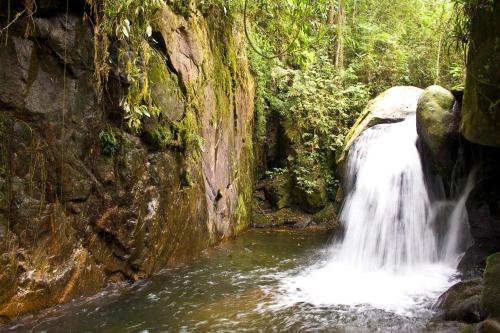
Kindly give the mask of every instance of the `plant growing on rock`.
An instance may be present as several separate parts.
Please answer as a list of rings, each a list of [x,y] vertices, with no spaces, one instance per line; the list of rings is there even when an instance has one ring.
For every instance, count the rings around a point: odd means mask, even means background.
[[[147,71],[151,57],[152,49],[149,44],[157,18],[158,11],[166,5],[162,0],[133,1],[129,0],[110,0],[106,1],[88,0],[94,10],[96,20],[94,40],[95,44],[95,71],[98,87],[101,91],[107,80],[110,70],[110,63],[126,74],[128,86],[128,91],[121,103],[128,126],[132,131],[137,133],[141,128],[141,118],[146,117],[157,117],[161,111],[154,104],[151,97],[150,84]],[[116,59],[110,56],[112,41],[116,46]]]
[[[100,141],[100,145],[103,153],[108,156],[113,156],[118,152],[119,148],[119,143],[113,131],[108,129],[109,130],[103,130],[99,133],[98,137]]]

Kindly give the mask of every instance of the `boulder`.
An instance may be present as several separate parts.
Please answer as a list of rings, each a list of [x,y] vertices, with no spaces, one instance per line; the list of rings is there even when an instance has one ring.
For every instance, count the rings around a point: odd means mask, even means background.
[[[480,310],[481,288],[482,290],[481,279],[475,279],[473,280],[463,281],[454,285],[442,295],[440,297],[438,301],[438,308],[443,311],[441,316],[444,320],[461,321],[472,323],[480,322],[484,317]]]
[[[483,277],[484,281],[483,289],[481,295],[481,310],[487,315],[491,318],[500,318],[500,252],[499,252],[488,257],[486,266]]]
[[[500,333],[500,323],[496,320],[488,319],[478,324],[475,331],[477,333]]]
[[[316,174],[314,178],[316,179],[317,186],[314,191],[306,191],[296,186],[295,191],[296,189],[295,199],[302,210],[308,213],[312,214],[317,213],[324,209],[328,202],[328,197],[327,188],[325,183],[321,177],[319,171],[313,171],[313,174]]]
[[[500,45],[500,1],[490,1],[483,5],[477,5],[471,18],[470,40],[468,54],[467,71],[460,130],[464,137],[474,143],[489,146],[500,147]]]
[[[449,91],[440,86],[434,85],[425,89],[418,101],[417,110],[417,131],[425,151],[429,153],[434,166],[441,175],[448,176],[452,173],[457,154],[459,134],[458,132],[459,122],[458,104],[453,94]]]
[[[366,129],[379,124],[388,123],[393,123],[403,121],[408,116],[415,113],[417,109],[417,103],[419,98],[424,91],[420,88],[409,86],[397,86],[389,89],[370,101],[349,132],[346,137],[343,150],[337,156],[337,163],[342,163],[346,156],[350,148],[358,136]]]
[[[273,177],[265,182],[264,189],[266,199],[270,202],[274,209],[280,210],[284,208],[288,208],[292,206],[291,189],[287,175],[281,174]]]

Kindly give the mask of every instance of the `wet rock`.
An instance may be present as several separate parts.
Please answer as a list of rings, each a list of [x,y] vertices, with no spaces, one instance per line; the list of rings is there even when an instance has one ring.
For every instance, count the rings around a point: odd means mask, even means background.
[[[481,295],[481,309],[484,313],[490,317],[495,318],[500,318],[500,252],[488,257],[484,274],[484,286]],[[500,326],[497,327],[500,329]]]
[[[415,113],[417,109],[417,103],[419,98],[424,91],[420,88],[408,86],[397,86],[389,89],[370,101],[369,103],[347,135],[345,141],[343,150],[336,157],[339,164],[345,159],[350,148],[358,136],[366,129],[378,124],[399,122],[404,120],[407,116]]]
[[[480,323],[480,324],[478,328],[478,333],[500,333],[500,323],[498,320],[494,320],[490,319]]]
[[[453,286],[440,297],[437,303],[439,308],[443,311],[442,316],[443,320],[456,321],[462,321],[470,323],[475,323],[481,321],[485,317],[480,308],[481,291],[482,289],[481,279],[476,279],[474,280],[462,281]]]
[[[97,155],[94,161],[94,165],[93,169],[96,176],[99,181],[104,184],[113,184],[116,180],[116,176],[114,168],[114,163],[113,159],[102,155]]]
[[[458,104],[451,92],[439,86],[435,85],[425,89],[418,101],[417,110],[417,131],[426,151],[429,152],[433,165],[441,175],[449,177],[451,175],[457,156],[459,135],[458,131],[459,123],[459,113]]]
[[[491,164],[491,167],[483,168],[479,172],[481,178],[472,191],[467,199],[466,206],[469,217],[470,230],[474,240],[473,246],[467,250],[459,265],[460,271],[466,274],[474,274],[481,273],[485,265],[485,261],[486,257],[496,252],[500,251],[500,195],[500,176],[497,175],[497,167]]]

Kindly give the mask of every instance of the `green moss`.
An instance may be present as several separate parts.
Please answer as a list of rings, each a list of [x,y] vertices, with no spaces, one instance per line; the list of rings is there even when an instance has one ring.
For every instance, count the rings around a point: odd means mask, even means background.
[[[189,1],[185,0],[168,0],[167,3],[171,8],[173,12],[186,18],[190,17],[192,13],[190,8]]]
[[[465,326],[465,327],[461,329],[460,333],[471,333],[475,332],[475,329],[473,325],[469,325]]]
[[[181,185],[184,187],[192,187],[194,184],[190,169],[186,169],[182,171],[181,178]]]
[[[322,209],[322,210],[315,214],[314,213],[313,220],[314,222],[320,225],[327,225],[333,227],[336,225],[337,221],[337,212],[334,204],[330,202]]]
[[[150,65],[148,69],[148,75],[150,83],[150,87],[152,102],[154,105],[158,107],[158,118],[165,118],[171,121],[178,121],[182,119],[185,111],[185,100],[178,77],[170,72],[162,55],[155,51],[151,55]]]
[[[245,230],[248,224],[248,213],[243,193],[239,193],[238,198],[238,202],[236,212],[236,222],[234,228],[234,232],[236,235],[241,233],[241,232]]]
[[[474,6],[472,2],[466,2],[470,17],[468,30],[470,34],[469,39],[466,82],[461,117],[461,126],[460,130],[466,139],[474,143],[489,146],[500,147],[500,95],[499,91],[500,81],[499,73],[500,69],[500,46],[498,39],[500,32],[500,2],[487,0],[473,0],[482,6]],[[488,1],[492,6],[484,6]]]
[[[166,148],[172,145],[173,143],[173,136],[169,126],[163,126],[159,124],[156,124],[153,128],[151,135],[153,139],[154,144],[158,147],[161,148]]]
[[[500,316],[500,252],[492,255],[487,258],[486,265],[483,278],[484,278],[484,283],[482,292],[481,297],[481,308],[484,313],[490,317],[499,318]]]
[[[198,156],[200,151],[203,147],[204,143],[204,139],[200,136],[197,118],[195,112],[191,110],[187,111],[183,120],[178,123],[174,125],[176,131],[178,144],[182,152],[186,155],[190,154],[194,156]]]

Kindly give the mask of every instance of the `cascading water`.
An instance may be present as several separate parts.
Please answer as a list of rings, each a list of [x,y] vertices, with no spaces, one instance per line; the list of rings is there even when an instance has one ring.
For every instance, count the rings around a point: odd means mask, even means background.
[[[451,231],[441,243],[434,227],[434,217],[443,215],[435,213],[436,205],[432,205],[426,184],[421,159],[416,143],[418,139],[415,116],[410,116],[403,122],[376,126],[367,130],[357,139],[349,154],[347,169],[347,195],[340,216],[345,232],[343,240],[333,245],[326,259],[311,268],[306,272],[292,278],[285,279],[286,299],[290,302],[305,302],[317,305],[347,305],[354,306],[365,305],[402,314],[411,315],[415,309],[425,308],[452,283],[456,263],[461,251],[460,232],[467,229],[463,209],[468,189],[458,203],[446,224]]]
[[[434,261],[436,254],[436,238],[427,218],[431,207],[426,187],[419,153],[416,146],[417,134],[415,128],[415,118],[411,117],[402,123],[382,126],[369,130],[358,140],[348,161],[349,192],[341,213],[340,218],[346,229],[345,238],[336,259],[349,261],[354,265],[367,268],[383,268],[394,269]]]

